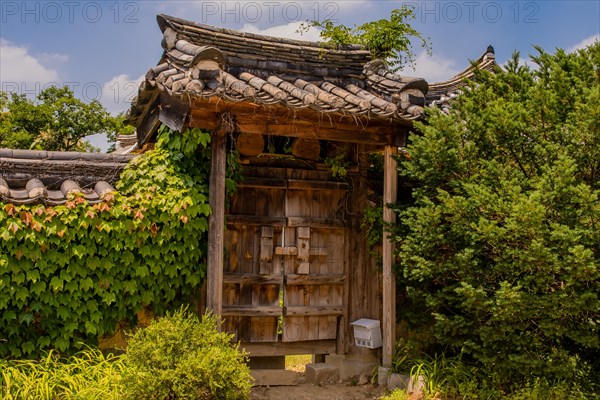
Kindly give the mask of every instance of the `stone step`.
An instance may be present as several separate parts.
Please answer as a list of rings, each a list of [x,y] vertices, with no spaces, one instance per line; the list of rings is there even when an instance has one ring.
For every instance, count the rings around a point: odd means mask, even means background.
[[[306,365],[305,375],[306,383],[310,383],[318,385],[334,384],[340,382],[340,373],[338,368],[326,363],[311,363]]]

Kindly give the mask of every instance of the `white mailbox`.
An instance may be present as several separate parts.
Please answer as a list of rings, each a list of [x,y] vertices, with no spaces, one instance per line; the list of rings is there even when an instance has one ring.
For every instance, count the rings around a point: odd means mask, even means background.
[[[379,320],[364,319],[360,319],[351,323],[354,329],[355,345],[358,347],[364,347],[374,349],[382,347],[382,338]]]

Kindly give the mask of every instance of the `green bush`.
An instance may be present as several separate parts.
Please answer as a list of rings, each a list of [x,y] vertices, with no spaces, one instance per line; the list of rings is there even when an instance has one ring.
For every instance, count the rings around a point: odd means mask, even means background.
[[[251,378],[246,356],[239,351],[238,345],[231,345],[231,334],[217,332],[217,319],[211,315],[205,315],[200,321],[196,315],[185,310],[181,310],[153,322],[149,327],[137,331],[129,340],[125,361],[127,368],[123,376],[125,399],[193,399],[206,400],[210,399],[233,400],[248,398],[251,385]]]
[[[40,400],[70,399],[87,400],[117,400],[122,398],[121,389],[121,376],[124,366],[120,357],[116,357],[111,354],[106,356],[96,349],[88,348],[66,359],[60,358],[55,351],[50,351],[40,360],[0,360],[0,398],[7,400],[31,399]]]
[[[408,148],[411,157],[399,161],[399,172],[414,184],[414,204],[398,204],[399,224],[391,236],[397,241],[401,263],[399,287],[404,287],[407,301],[399,306],[410,327],[432,340],[424,348],[457,356],[487,372],[498,388],[510,392],[541,377],[553,382],[565,381],[588,387],[590,394],[599,383],[600,351],[600,114],[600,43],[570,54],[558,49],[555,55],[541,51],[535,59],[540,68],[534,70],[520,66],[517,56],[498,74],[478,71],[475,82],[457,99],[449,116],[434,110],[426,123],[416,124],[422,135],[414,135]]]
[[[560,382],[548,382],[547,380],[538,378],[532,383],[521,389],[516,391],[511,395],[506,397],[509,400],[589,400],[591,397],[581,392],[578,387],[573,386],[571,382],[564,381]]]

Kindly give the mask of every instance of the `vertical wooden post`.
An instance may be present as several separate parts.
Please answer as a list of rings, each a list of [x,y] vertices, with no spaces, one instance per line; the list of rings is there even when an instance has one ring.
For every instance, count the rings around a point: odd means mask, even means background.
[[[223,253],[224,249],[224,229],[225,195],[226,153],[226,136],[221,132],[213,132],[211,136],[211,165],[209,185],[209,201],[212,211],[209,217],[208,238],[207,271],[207,309],[220,317],[222,310],[223,265],[224,263]]]
[[[396,306],[396,291],[395,278],[392,270],[393,258],[393,245],[384,227],[383,246],[383,319],[382,323],[383,333],[383,367],[391,367],[395,338]],[[396,202],[397,190],[397,175],[396,162],[393,157],[397,154],[397,148],[393,146],[386,146],[384,152],[384,174],[383,215],[384,225],[395,223],[395,216],[392,210],[387,207],[387,204]]]

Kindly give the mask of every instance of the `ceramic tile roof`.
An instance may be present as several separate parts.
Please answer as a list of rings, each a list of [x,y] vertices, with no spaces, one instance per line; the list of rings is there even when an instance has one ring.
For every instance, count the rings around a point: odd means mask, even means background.
[[[163,34],[162,46],[165,52],[158,65],[149,70],[130,111],[129,121],[135,125],[156,98],[156,92],[165,92],[169,94],[187,94],[193,97],[217,97],[232,102],[246,101],[265,105],[280,104],[293,109],[310,107],[324,113],[334,112],[388,119],[411,120],[422,116],[428,84],[424,79],[398,75],[389,71],[385,63],[380,60],[371,60],[369,52],[361,47],[328,48],[318,43],[277,38],[212,27],[159,14],[158,21]]]
[[[441,108],[444,112],[448,113],[451,106],[451,101],[461,94],[461,89],[465,87],[465,81],[474,77],[474,72],[476,68],[493,72],[497,71],[499,67],[495,60],[495,54],[492,46],[488,46],[485,53],[475,61],[467,68],[447,81],[439,82],[430,84],[428,92],[426,96],[426,101],[429,106],[435,105]]]
[[[42,203],[50,205],[64,204],[67,200],[69,194],[73,192],[80,192],[87,201],[92,204],[100,202],[106,194],[115,190],[113,186],[127,163],[134,156],[110,154],[69,152],[56,152],[4,149],[0,149],[0,201],[5,203],[22,204]]]

